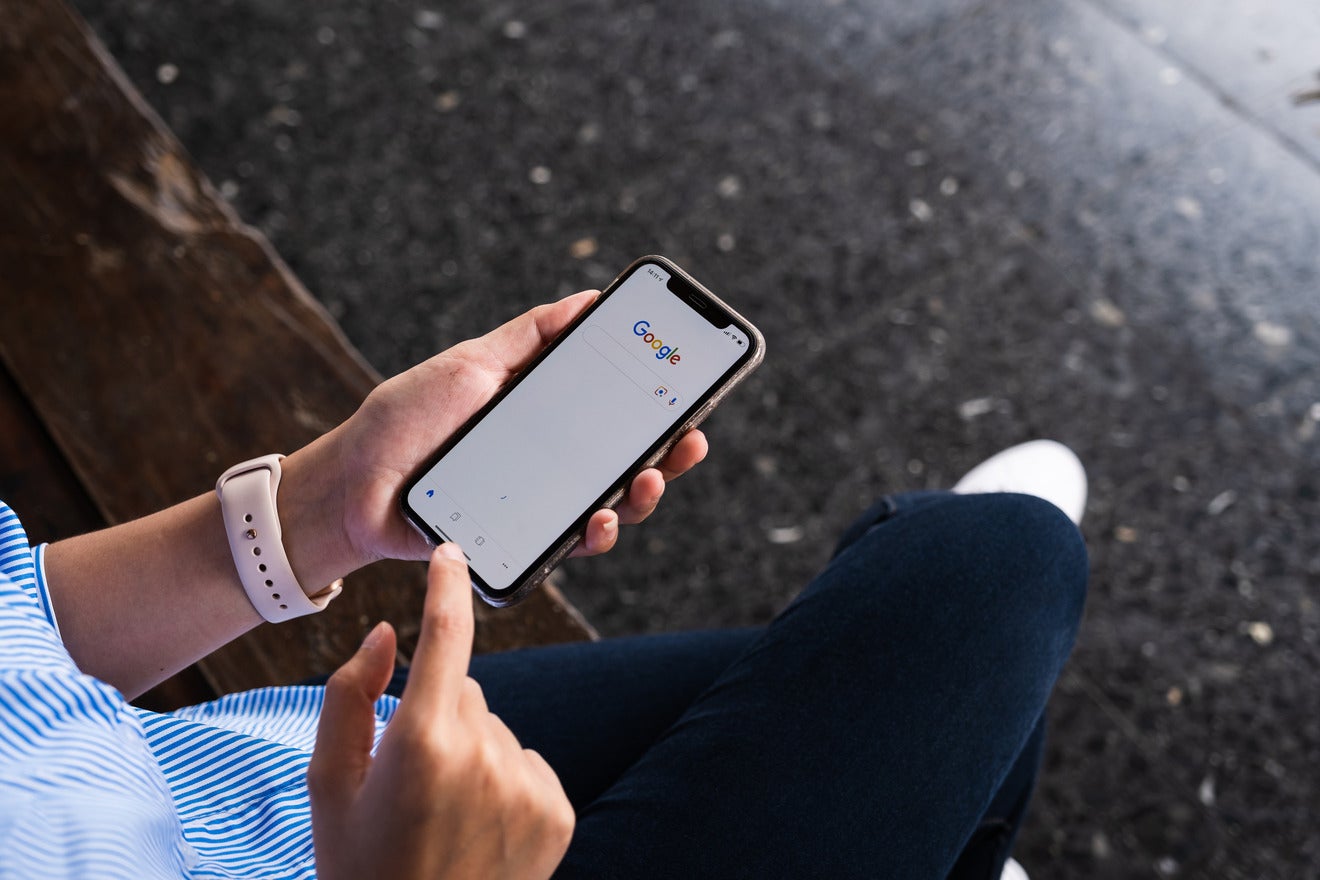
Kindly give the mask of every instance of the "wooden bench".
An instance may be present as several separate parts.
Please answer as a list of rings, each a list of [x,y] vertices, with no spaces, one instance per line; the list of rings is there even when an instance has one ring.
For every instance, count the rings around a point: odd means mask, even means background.
[[[0,193],[0,474],[0,496],[18,511],[34,541],[51,540],[140,516],[209,489],[225,466],[256,455],[295,449],[350,415],[380,379],[257,231],[243,225],[111,59],[83,21],[60,0],[0,0]],[[349,577],[345,594],[326,613],[275,627],[263,625],[146,696],[142,704],[162,709],[262,685],[287,683],[336,668],[376,620],[389,618],[399,630],[402,662],[414,646],[425,574],[421,564],[381,563]],[[594,632],[551,584],[520,606],[501,612],[478,605],[478,651],[593,638]]]

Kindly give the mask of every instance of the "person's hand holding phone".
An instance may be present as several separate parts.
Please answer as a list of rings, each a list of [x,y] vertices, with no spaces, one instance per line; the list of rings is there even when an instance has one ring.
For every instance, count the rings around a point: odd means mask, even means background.
[[[286,540],[295,571],[315,571],[304,578],[308,583],[327,581],[380,558],[426,559],[432,547],[399,515],[398,496],[407,477],[583,311],[599,294],[585,291],[529,311],[481,337],[458,344],[378,386],[349,420],[285,460],[280,496],[281,518],[290,523],[312,518],[326,525],[301,531],[320,537],[303,543],[286,527]],[[596,511],[588,522],[584,537],[572,556],[594,555],[610,550],[616,541],[619,525],[641,522],[654,510],[667,483],[704,459],[708,448],[704,435],[696,429],[681,439],[660,464],[637,475],[617,509]]]
[[[407,481],[399,495],[399,510],[414,529],[435,544],[456,540],[465,546],[474,589],[487,603],[501,608],[525,598],[581,541],[594,513],[621,502],[639,472],[656,465],[764,360],[765,341],[755,326],[667,257],[652,255],[636,259],[530,363],[504,384],[486,406],[453,433]]]
[[[377,625],[358,652],[329,679],[308,778],[318,876],[327,880],[376,876],[396,878],[504,878],[526,880],[550,877],[568,847],[576,819],[555,773],[536,751],[524,750],[501,720],[489,712],[479,686],[467,675],[473,636],[473,615],[467,567],[457,546],[447,543],[433,553],[421,630],[406,690],[374,757],[372,753],[375,702],[383,692],[394,668],[395,636],[388,624]]]

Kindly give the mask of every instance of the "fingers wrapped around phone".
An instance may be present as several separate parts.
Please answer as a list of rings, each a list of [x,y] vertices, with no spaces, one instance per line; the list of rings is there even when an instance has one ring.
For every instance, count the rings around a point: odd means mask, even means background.
[[[659,464],[658,469],[666,483],[686,473],[703,460],[709,451],[709,444],[703,432],[699,429],[693,429],[682,437]]]
[[[612,549],[617,540],[619,526],[640,523],[656,509],[665,490],[666,483],[686,473],[703,459],[708,451],[708,443],[701,430],[693,430],[680,439],[657,467],[646,469],[635,477],[624,497],[615,510],[602,510],[595,512],[588,522],[583,539],[570,555],[576,557],[599,555]]]
[[[692,430],[683,436],[656,467],[645,470],[634,479],[623,499],[616,508],[620,522],[626,525],[642,522],[655,510],[665,489],[665,484],[683,475],[703,460],[708,451],[708,443],[701,430]]]
[[[590,518],[584,531],[583,540],[579,542],[570,554],[571,557],[581,557],[599,555],[607,552],[613,548],[617,540],[620,520],[619,515],[613,510],[597,510]]]

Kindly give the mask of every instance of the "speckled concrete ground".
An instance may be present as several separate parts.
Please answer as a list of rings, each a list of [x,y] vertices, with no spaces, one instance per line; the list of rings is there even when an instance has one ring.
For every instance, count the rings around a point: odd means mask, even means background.
[[[570,595],[607,634],[765,621],[826,558],[833,534],[879,492],[944,485],[998,447],[1043,434],[1071,444],[1094,479],[1085,529],[1093,555],[1093,589],[1082,638],[1053,705],[1054,740],[1020,858],[1037,877],[1302,877],[1320,873],[1320,833],[1313,810],[1320,787],[1320,614],[1313,598],[1320,568],[1316,266],[1320,193],[1319,15],[1304,2],[1133,0],[981,0],[678,3],[364,2],[77,0],[127,71],[245,217],[264,231],[375,364],[392,372],[550,296],[605,282],[634,256],[656,250],[674,257],[759,322],[771,344],[766,367],[711,420],[712,460],[677,487],[650,527],[628,534],[612,557],[569,566]]]

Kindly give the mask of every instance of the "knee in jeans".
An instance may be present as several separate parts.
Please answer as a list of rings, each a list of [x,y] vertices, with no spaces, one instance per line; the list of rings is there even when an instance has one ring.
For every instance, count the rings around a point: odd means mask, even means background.
[[[1020,494],[950,495],[897,516],[883,527],[861,536],[835,562],[841,569],[825,588],[842,613],[861,625],[873,612],[888,615],[895,611],[889,601],[896,595],[911,606],[924,606],[927,613],[979,614],[987,618],[1013,621],[1029,617],[1032,625],[1071,634],[1079,623],[1086,590],[1087,556],[1079,531],[1061,510],[1040,498]]]
[[[1088,572],[1088,560],[1084,542],[1078,529],[1058,507],[1037,497],[1018,494],[966,496],[966,517],[974,522],[975,552],[984,568],[980,578],[988,588],[996,591],[996,600],[1029,616],[1046,618],[1057,629],[1076,632],[1084,605]]]

